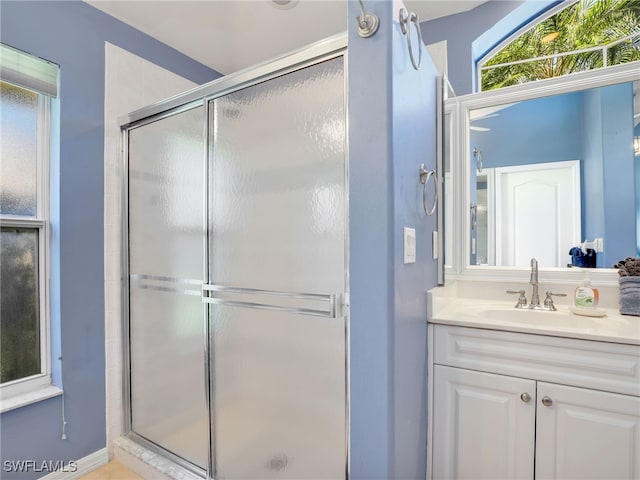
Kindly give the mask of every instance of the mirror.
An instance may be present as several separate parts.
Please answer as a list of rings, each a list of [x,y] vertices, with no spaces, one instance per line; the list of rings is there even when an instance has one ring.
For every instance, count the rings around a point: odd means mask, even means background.
[[[446,202],[445,225],[452,224],[469,242],[459,248],[461,260],[458,271],[465,270],[465,266],[527,267],[531,258],[537,257],[540,267],[552,268],[576,266],[610,268],[620,259],[640,253],[640,151],[635,150],[640,142],[640,74],[636,69],[625,68],[619,76],[599,72],[590,75],[578,74],[582,79],[556,79],[458,98],[447,110],[461,117],[454,127],[460,130],[451,140],[460,148],[453,178],[458,170],[466,181],[457,183],[467,190],[446,198],[459,204],[452,206]],[[446,242],[446,264],[451,265],[457,246]],[[445,192],[455,189],[457,181],[445,181]]]

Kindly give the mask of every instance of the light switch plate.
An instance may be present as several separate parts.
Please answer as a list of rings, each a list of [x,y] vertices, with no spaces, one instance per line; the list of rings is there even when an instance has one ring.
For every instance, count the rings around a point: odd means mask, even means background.
[[[404,227],[404,264],[415,263],[416,261],[416,236],[415,229],[411,228]]]

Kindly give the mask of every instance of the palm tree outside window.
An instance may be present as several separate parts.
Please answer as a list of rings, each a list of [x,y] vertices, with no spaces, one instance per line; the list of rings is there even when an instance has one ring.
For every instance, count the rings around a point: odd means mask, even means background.
[[[500,88],[508,86],[636,61],[640,61],[640,0],[579,0],[536,24],[520,35],[494,54],[490,54],[478,63],[479,84],[482,91]]]

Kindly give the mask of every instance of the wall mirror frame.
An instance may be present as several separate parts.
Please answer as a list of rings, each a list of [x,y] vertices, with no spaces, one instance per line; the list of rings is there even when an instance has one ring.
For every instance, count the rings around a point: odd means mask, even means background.
[[[585,72],[484,92],[446,99],[444,111],[445,129],[449,129],[447,151],[450,162],[445,159],[444,172],[444,221],[446,237],[445,246],[445,275],[447,283],[457,280],[520,282],[527,278],[524,273],[529,267],[492,266],[488,265],[470,265],[472,206],[471,192],[472,170],[469,166],[473,160],[470,129],[471,114],[473,110],[507,104],[640,80],[640,67],[637,62],[607,68]],[[546,282],[555,283],[573,282],[583,276],[581,269],[562,267],[540,268],[541,279]],[[612,268],[590,269],[592,281],[601,285],[618,285],[618,272]]]

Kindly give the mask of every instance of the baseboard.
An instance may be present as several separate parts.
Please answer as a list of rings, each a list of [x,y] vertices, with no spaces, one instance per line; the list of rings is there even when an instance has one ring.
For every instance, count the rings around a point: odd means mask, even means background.
[[[84,457],[76,461],[74,471],[69,471],[72,469],[67,466],[67,471],[58,471],[52,472],[40,478],[40,480],[73,480],[89,473],[101,466],[107,464],[109,460],[108,452],[108,448],[103,448]]]

